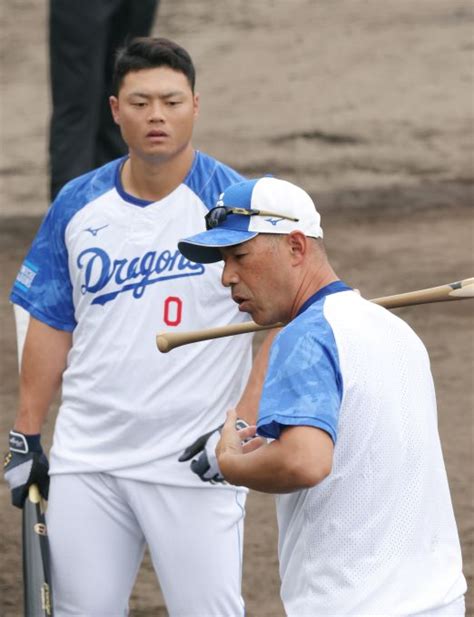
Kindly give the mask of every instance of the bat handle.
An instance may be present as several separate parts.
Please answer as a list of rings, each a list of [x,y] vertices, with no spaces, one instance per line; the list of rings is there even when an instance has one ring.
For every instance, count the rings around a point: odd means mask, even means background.
[[[42,496],[40,492],[39,488],[37,484],[31,484],[28,490],[28,499],[31,503],[39,505],[41,513],[45,513],[47,509],[47,502]]]
[[[41,496],[38,486],[35,484],[30,485],[30,486],[28,490],[28,499],[33,503],[40,503],[42,499]]]

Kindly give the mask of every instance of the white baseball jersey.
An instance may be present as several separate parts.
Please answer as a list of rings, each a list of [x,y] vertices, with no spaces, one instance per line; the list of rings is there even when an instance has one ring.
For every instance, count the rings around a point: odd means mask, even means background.
[[[165,355],[156,350],[156,334],[162,330],[182,331],[240,322],[247,319],[239,310],[220,281],[222,263],[203,265],[187,261],[177,250],[177,239],[205,230],[204,216],[227,185],[243,179],[239,174],[209,156],[196,152],[192,168],[181,185],[159,202],[146,202],[127,194],[121,185],[120,171],[125,159],[115,161],[67,184],[49,210],[16,279],[11,296],[13,302],[25,308],[33,317],[55,328],[72,332],[73,342],[63,379],[62,399],[51,452],[51,473],[106,472],[119,477],[184,486],[203,486],[201,480],[189,469],[189,463],[177,463],[177,456],[192,440],[224,421],[226,409],[236,404],[247,379],[251,362],[251,335],[224,338],[179,348]]]
[[[300,425],[317,427],[327,432],[335,443],[332,473],[322,482],[313,488],[277,497],[282,598],[288,615],[292,617],[358,615],[411,615],[445,607],[460,597],[466,589],[459,542],[438,433],[435,396],[427,352],[421,341],[407,324],[386,310],[364,299],[339,281],[322,289],[304,305],[296,318],[282,330],[273,345],[259,413],[259,433],[277,439],[282,427]]]

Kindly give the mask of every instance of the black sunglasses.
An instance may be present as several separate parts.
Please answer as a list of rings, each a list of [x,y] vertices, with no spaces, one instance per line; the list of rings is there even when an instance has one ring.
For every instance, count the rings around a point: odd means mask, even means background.
[[[300,219],[264,210],[239,208],[234,208],[223,206],[216,206],[210,210],[205,216],[206,230],[209,230],[217,227],[224,222],[229,214],[233,214],[249,216],[254,216],[258,215],[267,216],[272,216],[297,222]]]

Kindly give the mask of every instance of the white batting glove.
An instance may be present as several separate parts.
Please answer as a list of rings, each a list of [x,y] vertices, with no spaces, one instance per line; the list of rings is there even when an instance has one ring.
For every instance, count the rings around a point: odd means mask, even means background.
[[[190,466],[192,471],[199,476],[202,481],[213,483],[226,483],[226,482],[220,471],[216,456],[216,447],[220,438],[220,434],[223,424],[219,427],[201,436],[185,449],[178,460],[184,462],[192,459]],[[236,429],[239,430],[248,427],[248,423],[238,417],[236,424]]]

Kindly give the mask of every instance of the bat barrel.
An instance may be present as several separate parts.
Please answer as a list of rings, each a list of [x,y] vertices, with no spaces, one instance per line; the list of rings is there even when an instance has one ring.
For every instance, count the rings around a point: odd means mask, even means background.
[[[395,308],[421,304],[433,303],[474,297],[474,278],[471,278],[444,285],[415,291],[372,299],[371,301],[386,308]]]
[[[51,581],[47,530],[44,513],[43,503],[37,485],[32,485],[24,505],[23,514],[23,526],[22,530],[23,540],[23,572],[25,617],[51,617],[53,614]]]

